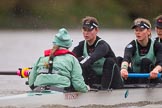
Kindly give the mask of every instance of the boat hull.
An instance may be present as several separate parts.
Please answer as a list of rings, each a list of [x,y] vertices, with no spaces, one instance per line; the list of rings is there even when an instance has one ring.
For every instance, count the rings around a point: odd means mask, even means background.
[[[140,88],[136,89],[124,89],[108,91],[91,91],[87,93],[80,93],[76,92],[72,93],[62,93],[58,92],[46,93],[27,93],[19,95],[3,97],[0,97],[0,105],[5,107],[6,106],[13,106],[26,108],[33,107],[39,107],[47,105],[59,105],[63,106],[76,107],[92,105],[101,105],[110,106],[133,103],[136,104],[140,103],[141,102],[146,102],[150,103],[161,102],[162,100],[162,88]],[[125,96],[126,94],[127,92],[127,96]]]

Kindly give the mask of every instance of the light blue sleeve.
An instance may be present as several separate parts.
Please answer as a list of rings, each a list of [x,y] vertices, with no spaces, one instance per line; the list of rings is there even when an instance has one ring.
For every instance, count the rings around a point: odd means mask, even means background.
[[[36,79],[37,75],[37,65],[39,62],[41,58],[41,56],[33,66],[32,70],[31,70],[28,78],[29,86],[32,86],[34,83]]]
[[[77,59],[75,57],[73,60],[73,69],[71,75],[72,80],[71,78],[71,80],[72,84],[75,89],[76,90],[80,92],[87,92],[88,90],[86,85],[84,81],[84,79],[82,75],[82,70],[80,65]]]

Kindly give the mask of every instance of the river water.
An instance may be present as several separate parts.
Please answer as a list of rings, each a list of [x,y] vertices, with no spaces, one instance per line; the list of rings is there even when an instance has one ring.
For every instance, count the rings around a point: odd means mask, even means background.
[[[52,47],[52,43],[54,36],[57,32],[57,30],[33,30],[15,31],[11,31],[5,30],[7,31],[0,31],[0,72],[5,71],[17,71],[18,68],[24,67],[28,67],[32,66],[39,57],[39,56],[43,55],[43,51]],[[102,29],[104,30],[100,30],[98,34],[100,37],[108,42],[113,50],[115,52],[116,56],[123,56],[124,50],[124,48],[131,40],[136,39],[132,30],[116,30]],[[28,86],[24,84],[27,80],[28,79],[21,78],[18,76],[14,76],[0,75],[0,96],[12,95],[14,94],[25,93],[25,92],[30,90]],[[78,45],[79,40],[80,41],[84,39],[80,30],[69,30],[69,34],[70,34],[73,40],[73,46],[69,49],[72,50],[74,46]],[[152,106],[151,105],[146,107],[149,108],[147,107],[161,108],[161,106],[159,107],[158,105]],[[153,30],[153,37],[155,37],[155,33]],[[130,107],[133,108],[139,108],[137,107]],[[146,106],[141,107],[145,108]]]
[[[33,63],[37,60],[40,55],[43,55],[43,51],[52,47],[52,43],[54,36],[57,32],[56,30],[40,30],[38,31],[0,31],[0,71],[13,71],[20,67],[27,67],[32,66]],[[124,48],[128,42],[130,42],[133,38],[134,40],[134,35],[132,30],[101,30],[98,35],[103,39],[107,41],[110,45],[114,51],[117,56],[122,56],[123,54]],[[78,42],[82,40],[83,38],[82,34],[80,30],[69,30],[69,34],[70,34],[73,40],[73,45],[71,48],[71,49],[78,44]]]

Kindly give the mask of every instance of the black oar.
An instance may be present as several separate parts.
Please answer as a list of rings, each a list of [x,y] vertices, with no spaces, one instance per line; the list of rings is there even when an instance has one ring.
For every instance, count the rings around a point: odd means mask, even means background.
[[[20,68],[16,71],[0,71],[0,75],[17,75],[22,77],[23,78],[27,78],[29,75],[29,71],[30,73],[31,68]]]
[[[17,75],[17,72],[15,71],[0,71],[0,75]]]

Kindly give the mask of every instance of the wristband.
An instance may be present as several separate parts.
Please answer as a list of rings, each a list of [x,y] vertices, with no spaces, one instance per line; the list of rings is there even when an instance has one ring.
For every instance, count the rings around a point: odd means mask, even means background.
[[[127,71],[128,67],[126,64],[125,65],[124,63],[121,67],[121,69],[126,69]]]

